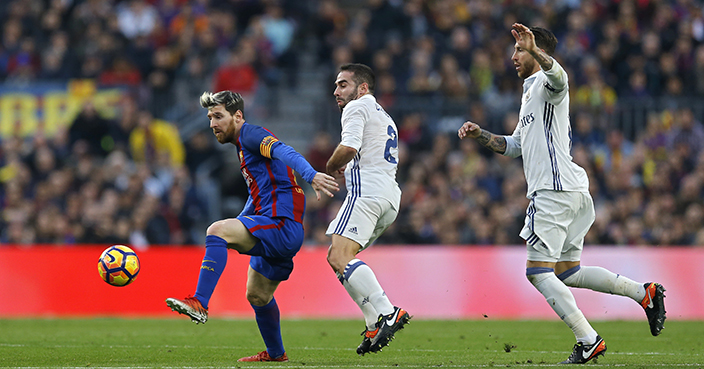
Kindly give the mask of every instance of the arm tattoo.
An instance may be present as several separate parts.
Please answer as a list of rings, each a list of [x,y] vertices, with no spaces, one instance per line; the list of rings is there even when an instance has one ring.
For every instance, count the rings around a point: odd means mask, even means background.
[[[477,142],[483,146],[488,148],[497,153],[501,154],[505,153],[507,147],[506,140],[504,137],[493,134],[485,130],[482,130],[481,134],[476,138]]]
[[[553,59],[547,54],[538,48],[534,53],[531,53],[531,54],[541,67],[542,69],[547,71],[551,69],[553,65]]]

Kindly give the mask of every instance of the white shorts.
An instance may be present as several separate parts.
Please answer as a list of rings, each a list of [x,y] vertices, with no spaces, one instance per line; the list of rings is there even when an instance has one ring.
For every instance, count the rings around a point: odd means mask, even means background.
[[[398,212],[393,206],[391,202],[386,199],[378,197],[369,197],[347,196],[336,217],[330,224],[326,232],[328,236],[335,234],[343,236],[357,242],[360,246],[360,251],[368,247],[393,223],[397,216]]]
[[[525,224],[520,234],[527,244],[527,261],[553,262],[564,261],[580,261],[584,239],[595,219],[595,212],[592,198],[588,193],[544,190],[538,190],[532,197],[526,213]]]

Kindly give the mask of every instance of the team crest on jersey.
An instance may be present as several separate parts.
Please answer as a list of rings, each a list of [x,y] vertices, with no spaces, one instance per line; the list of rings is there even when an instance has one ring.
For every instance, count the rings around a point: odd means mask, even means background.
[[[243,151],[239,151],[239,159],[241,163],[244,160]]]
[[[529,89],[523,96],[523,102],[525,103],[530,99],[531,95],[531,91]]]

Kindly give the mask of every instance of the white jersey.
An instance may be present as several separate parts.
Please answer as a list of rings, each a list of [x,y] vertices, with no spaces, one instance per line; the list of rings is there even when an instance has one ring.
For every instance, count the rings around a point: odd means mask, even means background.
[[[357,150],[357,154],[347,165],[345,169],[346,186],[348,191],[348,196],[369,196],[386,198],[398,211],[400,203],[401,191],[396,180],[396,175],[398,163],[398,130],[393,120],[377,102],[374,96],[367,94],[356,100],[350,101],[343,110],[341,120],[342,131],[340,144]]]
[[[524,80],[519,122],[511,136],[505,136],[507,143],[506,156],[514,157],[523,156],[523,166],[528,188],[527,193],[529,198],[536,190],[543,190],[589,192],[589,180],[585,170],[572,161],[571,150],[571,128],[569,118],[569,99],[567,73],[554,59],[552,68],[547,71],[540,70]]]

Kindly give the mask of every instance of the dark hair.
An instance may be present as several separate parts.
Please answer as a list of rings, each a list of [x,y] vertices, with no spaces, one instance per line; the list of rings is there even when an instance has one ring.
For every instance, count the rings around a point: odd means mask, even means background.
[[[347,63],[349,64],[344,64],[339,68],[340,72],[344,71],[348,71],[353,74],[352,79],[357,86],[363,83],[367,83],[369,87],[369,92],[374,94],[375,84],[375,76],[373,70],[368,66],[363,64],[355,63]]]
[[[558,41],[555,35],[550,31],[546,29],[539,27],[531,27],[530,29],[535,37],[535,42],[537,47],[544,50],[547,54],[552,56],[556,48]]]
[[[200,103],[203,108],[211,108],[218,105],[224,105],[225,109],[231,114],[234,115],[238,110],[242,112],[244,118],[244,101],[242,97],[239,93],[232,92],[227,90],[214,93],[205,91],[200,98]]]

